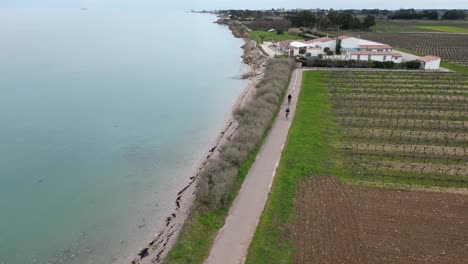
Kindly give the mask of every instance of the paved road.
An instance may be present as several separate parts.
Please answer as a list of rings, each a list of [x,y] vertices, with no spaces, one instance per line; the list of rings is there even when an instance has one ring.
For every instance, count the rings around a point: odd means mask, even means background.
[[[278,117],[274,123],[261,149],[240,190],[238,195],[231,208],[225,223],[216,236],[214,243],[209,256],[204,264],[235,264],[244,263],[248,249],[255,231],[261,214],[266,203],[281,155],[294,114],[302,80],[302,70],[294,70],[288,90],[293,97],[290,109],[291,111],[289,120],[286,120],[285,115],[286,102],[283,103]]]
[[[395,52],[400,53],[402,55],[402,59],[405,61],[412,61],[420,58],[420,56],[415,55],[401,51],[397,50],[395,50]]]
[[[279,55],[284,54],[278,51],[277,51],[270,47],[271,44],[272,46],[272,42],[263,42],[265,43],[261,44],[260,45],[264,51],[268,54],[269,57],[273,58],[277,55]]]

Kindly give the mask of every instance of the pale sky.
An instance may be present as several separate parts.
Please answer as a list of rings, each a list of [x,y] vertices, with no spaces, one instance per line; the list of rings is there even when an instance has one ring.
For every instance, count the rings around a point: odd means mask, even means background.
[[[81,6],[101,8],[160,8],[183,9],[259,9],[282,8],[309,8],[360,9],[365,8],[370,9],[374,8],[387,9],[414,8],[419,9],[429,9],[433,8],[446,9],[468,9],[468,0],[446,0],[442,1],[428,0],[393,0],[389,1],[375,0],[319,0],[315,1],[311,0],[0,0],[0,7],[42,7],[46,8],[63,7],[81,7]]]

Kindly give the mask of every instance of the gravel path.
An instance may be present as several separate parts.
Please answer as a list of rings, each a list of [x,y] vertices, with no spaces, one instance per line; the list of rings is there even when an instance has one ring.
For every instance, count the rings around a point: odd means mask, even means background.
[[[217,234],[209,256],[205,262],[207,264],[235,264],[244,263],[247,253],[250,244],[257,226],[260,216],[267,200],[276,171],[294,114],[302,80],[302,70],[294,70],[288,90],[288,93],[294,97],[290,107],[291,113],[288,121],[284,115],[287,102],[283,103],[279,115],[275,121],[260,151],[241,188],[237,197],[234,202],[224,225]]]

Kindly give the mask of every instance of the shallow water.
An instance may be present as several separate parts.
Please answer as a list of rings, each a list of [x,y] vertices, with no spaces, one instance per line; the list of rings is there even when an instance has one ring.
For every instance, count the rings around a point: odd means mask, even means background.
[[[61,9],[11,9],[0,9],[0,84],[0,264],[50,263],[119,263],[135,253],[154,234],[172,208],[176,193],[185,184],[201,158],[225,123],[234,102],[246,83],[233,77],[240,76],[244,66],[240,62],[242,40],[233,38],[227,28],[212,23],[216,17],[182,12],[166,13],[144,9],[128,11]]]

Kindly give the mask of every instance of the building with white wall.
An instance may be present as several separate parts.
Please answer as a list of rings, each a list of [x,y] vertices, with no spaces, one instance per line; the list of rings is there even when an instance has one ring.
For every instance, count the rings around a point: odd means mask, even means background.
[[[341,55],[333,57],[331,59],[359,60],[360,61],[378,61],[382,62],[391,61],[395,63],[399,63],[403,62],[403,58],[402,54],[394,51],[392,47],[386,44],[376,42],[349,36],[344,35],[337,38],[324,37],[307,41],[298,40],[281,42],[280,46],[282,51],[292,56],[300,55],[299,50],[304,49],[313,56],[317,56],[320,54],[325,54],[324,49],[327,48],[335,52],[337,43],[340,39],[341,43]],[[425,56],[418,59],[417,60],[421,62],[421,68],[427,70],[435,70],[439,69],[441,60],[436,56]]]
[[[420,58],[416,60],[420,62],[421,62],[421,69],[428,70],[437,70],[440,68],[441,58],[436,56],[430,55],[421,57]]]
[[[378,61],[383,62],[388,61],[392,61],[396,63],[401,63],[402,61],[402,54],[391,51],[375,51],[355,50],[351,50],[346,52],[345,56],[345,60],[350,60],[371,61]]]

